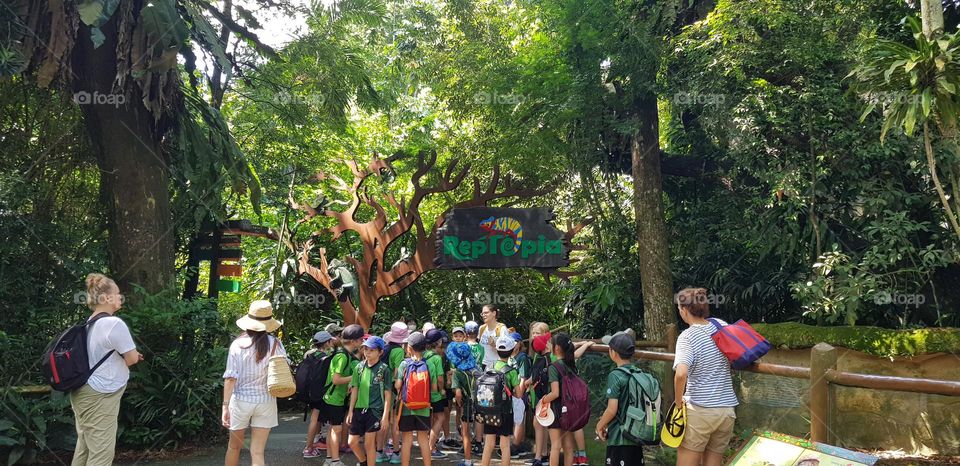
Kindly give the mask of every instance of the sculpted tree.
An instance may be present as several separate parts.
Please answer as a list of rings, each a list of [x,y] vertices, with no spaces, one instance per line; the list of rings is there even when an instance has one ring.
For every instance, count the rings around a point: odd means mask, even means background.
[[[423,186],[423,179],[436,165],[436,152],[418,154],[417,168],[412,177],[414,191],[409,201],[389,193],[383,196],[399,215],[391,222],[382,204],[367,194],[364,184],[370,177],[393,177],[394,171],[391,162],[399,158],[400,154],[385,158],[376,157],[364,168],[354,161],[346,161],[353,175],[352,184],[330,174],[319,172],[314,177],[315,181],[332,180],[338,189],[350,194],[352,201],[344,211],[329,210],[327,205],[312,206],[298,203],[291,197],[291,206],[306,213],[300,224],[321,215],[332,218],[338,222],[328,230],[335,242],[347,231],[356,232],[363,245],[363,256],[358,258],[348,256],[342,260],[328,257],[326,247],[314,247],[321,230],[314,233],[300,247],[299,267],[301,273],[305,273],[324,286],[339,301],[345,324],[358,323],[365,328],[370,328],[380,298],[396,294],[413,283],[424,273],[435,268],[437,228],[442,224],[444,216],[450,209],[485,206],[493,200],[510,199],[505,206],[550,192],[550,187],[525,187],[514,181],[511,175],[501,175],[499,167],[494,167],[490,181],[483,187],[479,178],[474,177],[471,198],[455,203],[434,220],[434,228],[427,230],[419,212],[422,201],[429,195],[451,192],[462,184],[470,169],[470,164],[465,164],[459,169],[457,160],[448,163],[435,185]],[[387,252],[392,244],[408,232],[415,235],[415,250],[392,265],[386,263]],[[362,203],[375,210],[375,218],[366,222],[359,222],[355,216]],[[544,271],[545,275],[552,274],[565,279],[577,272],[568,271]],[[569,229],[565,238],[567,242],[582,228],[583,224]],[[312,256],[315,251],[319,264],[313,265]],[[352,273],[345,264],[352,266]]]

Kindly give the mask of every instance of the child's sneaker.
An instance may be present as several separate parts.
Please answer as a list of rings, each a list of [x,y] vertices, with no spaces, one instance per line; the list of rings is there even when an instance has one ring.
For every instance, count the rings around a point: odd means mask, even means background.
[[[389,464],[401,464],[402,461],[400,456],[399,453],[395,452],[390,456]]]
[[[447,454],[443,452],[438,449],[436,449],[431,453],[431,457],[435,459],[439,459],[446,458]]]
[[[385,463],[390,461],[390,455],[384,452],[379,452],[376,457],[376,462],[379,463]]]
[[[313,444],[313,448],[318,450],[325,451],[327,450],[327,445],[325,441],[323,440],[319,440],[321,441],[316,442]]]
[[[589,466],[588,458],[584,455],[579,455],[574,458],[574,462],[575,466]]]
[[[318,449],[314,448],[305,448],[303,451],[303,458],[313,458],[318,457],[322,454],[321,453]]]

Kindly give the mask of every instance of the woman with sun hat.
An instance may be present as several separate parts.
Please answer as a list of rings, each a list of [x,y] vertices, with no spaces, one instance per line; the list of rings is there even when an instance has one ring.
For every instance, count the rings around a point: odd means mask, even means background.
[[[269,356],[286,354],[280,340],[270,334],[283,324],[274,318],[272,306],[269,301],[257,300],[251,303],[247,314],[235,322],[243,331],[230,345],[224,375],[224,386],[222,412],[222,425],[231,431],[225,459],[226,466],[237,466],[247,427],[251,430],[250,453],[253,466],[264,465],[264,449],[271,429],[278,425],[277,399],[268,392],[267,381]]]

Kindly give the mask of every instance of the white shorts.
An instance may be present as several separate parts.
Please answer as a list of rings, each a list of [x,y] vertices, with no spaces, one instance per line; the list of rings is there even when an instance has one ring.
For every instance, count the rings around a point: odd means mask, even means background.
[[[272,428],[278,426],[278,417],[277,402],[275,398],[268,402],[256,403],[244,402],[231,397],[229,409],[230,417],[230,430],[242,430],[248,427],[265,428]]]
[[[513,396],[513,410],[514,426],[518,425],[524,422],[525,409],[525,405],[522,399]]]

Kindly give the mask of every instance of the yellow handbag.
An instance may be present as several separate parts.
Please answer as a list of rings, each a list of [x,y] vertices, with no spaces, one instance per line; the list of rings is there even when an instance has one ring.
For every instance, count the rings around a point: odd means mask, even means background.
[[[279,398],[286,398],[292,396],[296,393],[296,385],[289,365],[286,356],[282,355],[274,355],[280,340],[276,338],[268,363],[268,369],[267,380],[268,392],[273,396]]]

